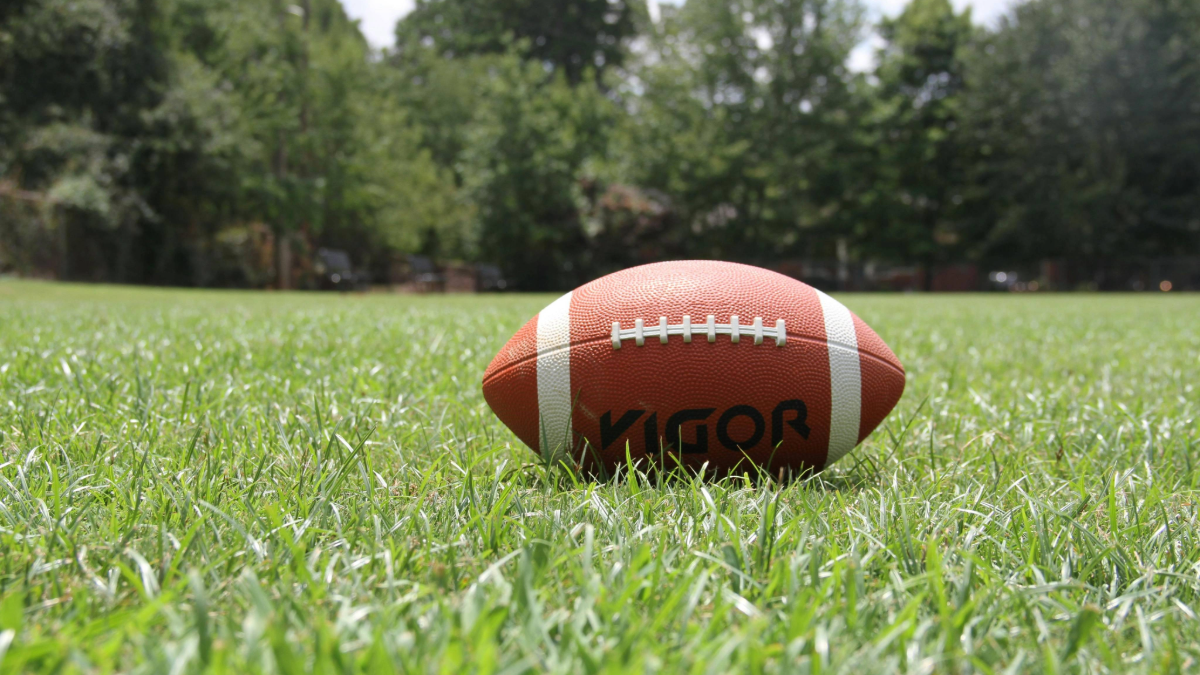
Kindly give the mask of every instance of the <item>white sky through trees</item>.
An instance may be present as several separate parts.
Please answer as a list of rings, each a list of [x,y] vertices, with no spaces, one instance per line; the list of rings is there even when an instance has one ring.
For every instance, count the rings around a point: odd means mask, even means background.
[[[414,0],[343,0],[343,4],[351,18],[360,20],[360,27],[368,41],[376,48],[392,45],[395,22],[413,8]],[[969,5],[974,7],[973,15],[976,22],[990,24],[1013,4],[1014,0],[952,0],[953,5],[960,9]],[[895,15],[907,4],[908,0],[863,0],[876,19],[879,13]],[[857,69],[867,69],[873,60],[873,46],[865,45],[851,57],[851,65]],[[659,1],[676,3],[671,0]],[[648,0],[652,5],[656,0]]]

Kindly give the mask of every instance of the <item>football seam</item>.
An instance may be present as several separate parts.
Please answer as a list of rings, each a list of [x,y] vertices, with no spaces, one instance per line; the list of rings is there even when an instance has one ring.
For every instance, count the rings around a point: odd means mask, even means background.
[[[482,383],[486,385],[489,381],[514,368],[522,365],[543,355],[553,354],[564,349],[610,341],[610,336],[603,336],[577,342],[541,352],[536,351],[532,354],[508,364],[502,368],[484,377]],[[840,342],[816,339],[811,337],[796,335],[794,339],[815,344],[834,346],[847,351],[854,351],[871,359],[891,369],[902,377],[906,375],[902,368],[898,368],[887,360],[859,347],[852,347]],[[789,340],[793,339],[793,334],[786,334]]]

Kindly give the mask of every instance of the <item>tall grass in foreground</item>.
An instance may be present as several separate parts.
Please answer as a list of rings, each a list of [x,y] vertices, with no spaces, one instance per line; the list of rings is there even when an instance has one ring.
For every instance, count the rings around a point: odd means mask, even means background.
[[[1200,667],[1200,524],[1197,520],[1200,298],[1193,296],[842,296],[894,349],[911,374],[908,390],[896,411],[863,446],[815,480],[792,484],[640,480],[578,485],[532,465],[533,457],[489,412],[478,390],[482,370],[497,348],[549,297],[354,297],[91,288],[0,282],[0,672],[376,672],[381,673],[822,672],[1186,672]]]

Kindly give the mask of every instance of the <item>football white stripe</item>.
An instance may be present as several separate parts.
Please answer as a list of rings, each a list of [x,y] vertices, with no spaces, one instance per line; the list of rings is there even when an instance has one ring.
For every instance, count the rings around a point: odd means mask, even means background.
[[[572,405],[570,378],[570,309],[572,293],[567,293],[552,303],[539,313],[537,325],[537,371],[539,422],[539,443],[543,457],[553,461],[565,458],[571,449],[572,429],[571,417]]]
[[[825,465],[829,465],[841,458],[857,444],[861,412],[861,374],[856,332],[852,316],[846,307],[821,291],[817,291],[823,312],[827,339],[831,381],[831,423],[829,443]]]

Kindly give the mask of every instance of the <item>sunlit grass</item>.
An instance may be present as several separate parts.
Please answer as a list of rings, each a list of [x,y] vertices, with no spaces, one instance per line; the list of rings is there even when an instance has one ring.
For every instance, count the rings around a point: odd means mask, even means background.
[[[576,485],[533,464],[534,457],[490,414],[479,392],[482,369],[506,339],[551,298],[528,296],[430,297],[305,295],[125,289],[0,282],[0,672],[727,672],[1186,672],[1200,665],[1200,525],[1197,521],[1200,298],[1193,296],[840,296],[896,350],[911,378],[899,408],[865,444],[818,479],[783,487],[768,483],[635,480]]]

